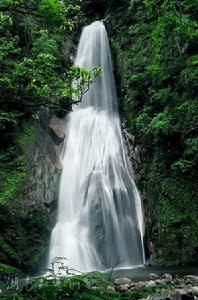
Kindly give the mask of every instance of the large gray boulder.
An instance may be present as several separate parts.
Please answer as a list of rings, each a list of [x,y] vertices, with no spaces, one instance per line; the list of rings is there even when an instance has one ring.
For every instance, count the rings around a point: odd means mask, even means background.
[[[194,275],[187,275],[183,278],[186,278],[184,279],[192,283],[198,283],[198,276]]]
[[[158,274],[154,273],[150,273],[149,275],[149,279],[152,280],[160,279],[160,276]]]
[[[117,278],[119,279],[115,279],[114,282],[115,285],[123,285],[128,284],[126,285],[131,285],[131,280],[128,278]]]
[[[151,280],[149,281],[144,285],[147,287],[151,287],[156,286],[156,285],[155,281]]]
[[[131,287],[130,286],[129,284],[121,284],[123,285],[118,285],[117,290],[120,292],[124,292],[129,291],[127,290]]]
[[[170,274],[164,274],[162,277],[166,283],[171,283],[173,279],[172,275]]]
[[[193,286],[191,289],[192,294],[196,296],[197,298],[198,296],[198,286]]]

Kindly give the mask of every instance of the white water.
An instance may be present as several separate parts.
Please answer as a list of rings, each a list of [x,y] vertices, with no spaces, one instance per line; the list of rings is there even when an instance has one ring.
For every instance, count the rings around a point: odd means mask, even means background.
[[[91,69],[96,66],[100,66],[102,70],[102,76],[95,81],[89,90],[84,96],[81,104],[74,107],[74,111],[70,113],[66,126],[66,133],[67,137],[63,159],[63,170],[61,179],[57,222],[52,232],[49,257],[50,261],[55,257],[67,257],[69,267],[82,271],[100,270],[105,269],[103,263],[107,266],[111,266],[120,255],[126,260],[120,267],[132,267],[144,264],[143,242],[143,220],[141,200],[128,166],[125,154],[119,116],[117,110],[116,90],[113,75],[110,51],[106,31],[102,22],[97,21],[84,28],[80,40],[75,64],[87,69]]]

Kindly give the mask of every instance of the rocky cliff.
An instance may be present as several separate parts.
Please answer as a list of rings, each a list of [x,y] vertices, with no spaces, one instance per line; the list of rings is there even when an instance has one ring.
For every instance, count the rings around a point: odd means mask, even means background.
[[[38,112],[33,118],[24,123],[22,127],[18,130],[18,135],[17,146],[14,150],[20,158],[20,162],[15,163],[15,171],[12,175],[11,181],[21,173],[21,179],[15,182],[15,189],[10,189],[10,194],[6,195],[9,188],[9,183],[5,182],[1,192],[0,213],[1,226],[0,261],[6,264],[14,266],[23,271],[33,272],[38,270],[45,266],[50,233],[55,221],[58,195],[59,180],[61,171],[61,165],[60,158],[65,136],[64,126],[63,121],[55,116],[50,115],[46,108]],[[12,150],[8,148],[8,153]]]

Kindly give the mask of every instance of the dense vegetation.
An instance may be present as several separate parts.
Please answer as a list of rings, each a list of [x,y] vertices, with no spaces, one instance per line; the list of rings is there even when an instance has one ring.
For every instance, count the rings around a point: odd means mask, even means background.
[[[150,295],[153,295],[162,291],[168,292],[175,287],[173,284],[159,284],[155,286],[149,287],[143,286],[137,289],[133,289],[129,291],[122,293],[118,291],[113,283],[103,274],[95,272],[85,274],[73,276],[69,278],[55,278],[47,279],[44,277],[35,279],[28,282],[22,287],[17,291],[14,288],[7,292],[7,295],[4,295],[3,299],[8,300],[13,298],[17,300],[23,300],[36,299],[44,300],[48,299],[52,300],[61,299],[72,299],[97,300],[124,299],[129,299],[134,300],[141,299]]]
[[[198,189],[197,185],[198,175],[198,111],[197,90],[198,69],[196,17],[198,12],[197,1],[193,0],[188,1],[130,0],[111,8],[107,20],[116,66],[117,78],[119,89],[121,110],[131,132],[135,137],[135,146],[139,145],[140,149],[141,163],[137,166],[138,184],[143,196],[146,218],[146,235],[155,243],[155,254],[163,262],[185,263],[197,259],[196,255],[198,248],[198,225],[197,221],[198,201]]]
[[[49,237],[49,229],[47,230],[50,218],[37,207],[32,211],[28,211],[23,203],[28,195],[22,194],[31,166],[27,158],[27,148],[30,140],[33,144],[37,130],[37,126],[34,117],[38,119],[37,112],[41,107],[45,107],[55,114],[64,114],[71,109],[71,105],[74,101],[73,95],[76,94],[75,102],[81,101],[81,97],[88,87],[91,81],[99,72],[98,67],[90,71],[72,66],[72,52],[74,47],[71,38],[72,32],[76,32],[82,15],[81,10],[81,1],[34,0],[30,1],[18,0],[1,0],[0,5],[0,87],[0,169],[0,218],[1,222],[0,247],[0,261],[8,263],[24,270],[31,269],[38,269],[39,264],[39,258],[43,257],[47,241]],[[71,85],[74,78],[78,83],[75,88]],[[39,222],[42,212],[42,224]]]
[[[77,103],[92,79],[99,73],[98,67],[91,72],[72,66],[74,49],[83,24],[99,18],[105,18],[111,44],[117,79],[121,113],[127,122],[127,127],[135,137],[135,145],[140,147],[141,163],[136,166],[139,188],[143,195],[146,219],[146,235],[154,242],[156,259],[162,262],[185,263],[195,261],[198,248],[198,222],[197,218],[198,204],[197,170],[198,166],[198,133],[197,67],[198,63],[196,33],[197,0],[144,0],[105,1],[93,0],[82,1],[72,0],[30,0],[1,0],[0,5],[0,143],[0,257],[1,269],[10,270],[9,264],[24,271],[37,269],[44,256],[49,232],[49,216],[44,214],[40,223],[41,213],[38,206],[34,211],[19,210],[18,202],[23,202],[25,195],[21,196],[21,191],[25,184],[28,173],[28,164],[26,154],[27,142],[34,140],[37,130],[34,118],[41,106],[49,109],[50,113],[63,115],[70,110],[73,102],[72,94],[76,94]],[[79,85],[74,89],[71,84],[74,79],[78,79]]]

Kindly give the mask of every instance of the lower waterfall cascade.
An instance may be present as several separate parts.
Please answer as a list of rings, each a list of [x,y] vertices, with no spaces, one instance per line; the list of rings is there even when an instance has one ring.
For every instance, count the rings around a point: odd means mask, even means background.
[[[106,266],[112,266],[119,256],[123,258],[123,263],[118,267],[136,267],[144,264],[144,255],[143,238],[144,226],[142,206],[140,196],[134,181],[132,170],[125,150],[117,104],[116,87],[114,81],[110,50],[106,31],[103,22],[97,21],[84,28],[79,42],[75,64],[86,69],[92,69],[97,66],[101,67],[101,75],[91,85],[88,91],[83,96],[81,103],[73,107],[73,111],[67,116],[66,125],[66,141],[62,161],[63,167],[60,185],[57,221],[51,235],[49,254],[49,263],[56,257],[65,257],[69,266],[74,269],[82,271],[104,270]]]

